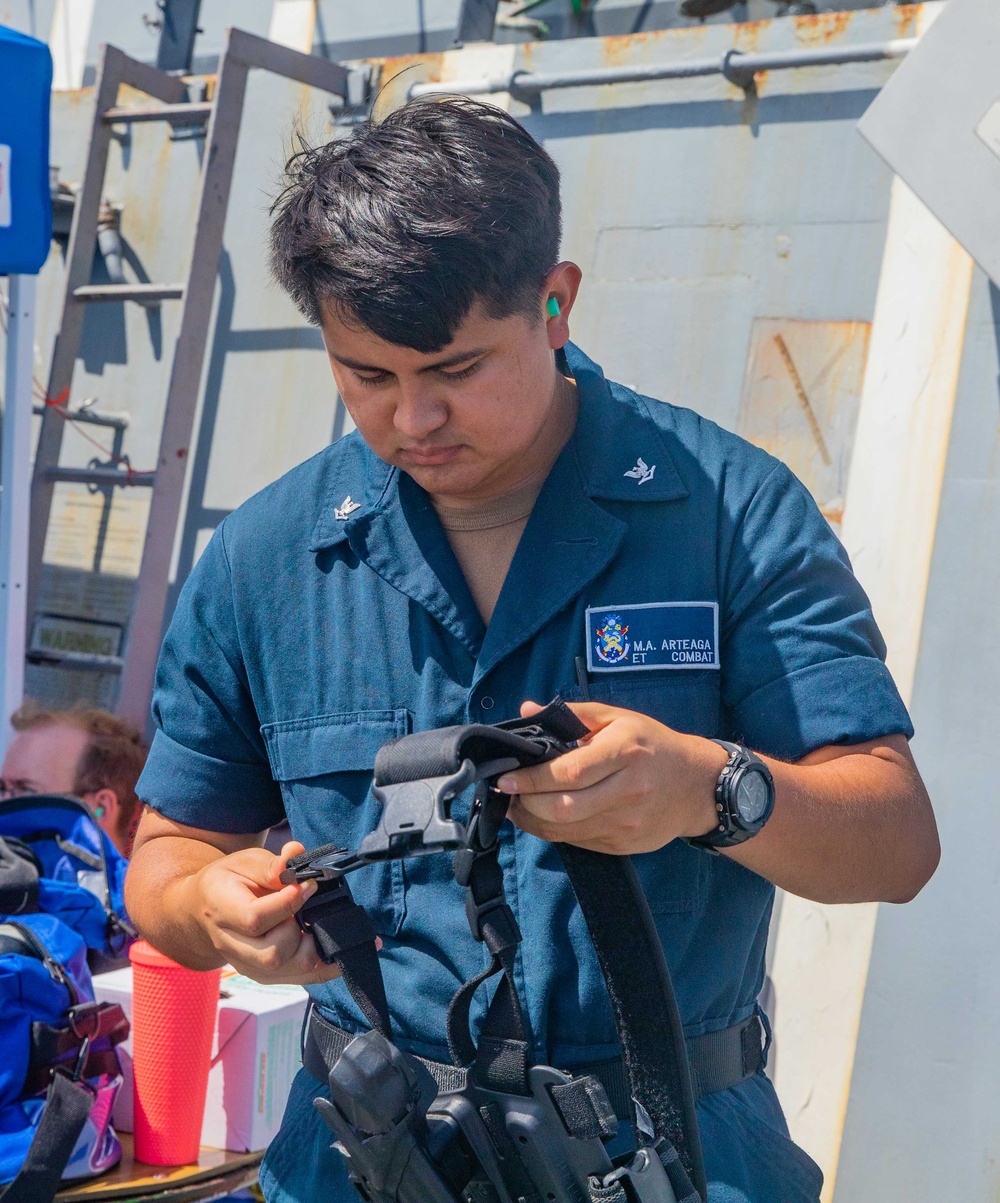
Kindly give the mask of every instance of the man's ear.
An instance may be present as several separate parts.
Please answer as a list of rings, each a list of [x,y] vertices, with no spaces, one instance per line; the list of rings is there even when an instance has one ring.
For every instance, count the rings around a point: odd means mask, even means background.
[[[95,819],[106,833],[114,839],[120,817],[120,805],[115,791],[109,788],[103,788],[82,795],[82,799],[89,807],[93,813]]]
[[[550,347],[554,350],[560,349],[570,340],[569,317],[578,294],[582,277],[581,269],[572,261],[562,261],[549,271],[546,277],[543,288],[542,305]]]

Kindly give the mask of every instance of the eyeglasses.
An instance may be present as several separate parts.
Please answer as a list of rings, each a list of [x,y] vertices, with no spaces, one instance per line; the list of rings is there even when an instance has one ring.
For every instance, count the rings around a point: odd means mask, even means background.
[[[5,799],[10,797],[37,794],[39,791],[31,786],[28,782],[21,781],[7,780],[0,777],[0,799]]]

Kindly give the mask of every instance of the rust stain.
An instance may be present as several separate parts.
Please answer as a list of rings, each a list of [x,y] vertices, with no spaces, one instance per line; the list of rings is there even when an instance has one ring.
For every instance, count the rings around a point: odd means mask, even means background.
[[[799,40],[812,45],[827,44],[840,39],[848,30],[853,19],[853,12],[837,12],[835,13],[824,13],[812,16],[798,16],[793,18],[796,34]]]
[[[782,334],[778,333],[774,337],[774,341],[794,386],[794,390],[806,417],[820,454],[825,464],[830,465],[832,461],[822,431],[800,375],[791,356]]]
[[[668,33],[677,31],[658,30],[633,34],[608,36],[600,39],[600,51],[602,63],[609,66],[618,66],[634,60],[650,47],[656,45],[663,40]]]
[[[754,52],[760,49],[761,38],[763,34],[769,30],[772,23],[768,20],[751,21],[732,26],[734,33],[734,47],[743,52]]]
[[[373,109],[377,119],[405,103],[409,89],[413,84],[427,82],[442,82],[448,52],[403,55],[370,60],[373,64],[381,66],[381,87]]]
[[[899,5],[892,10],[893,19],[896,25],[896,36],[901,38],[916,36],[919,32],[918,24],[921,5],[915,4]]]

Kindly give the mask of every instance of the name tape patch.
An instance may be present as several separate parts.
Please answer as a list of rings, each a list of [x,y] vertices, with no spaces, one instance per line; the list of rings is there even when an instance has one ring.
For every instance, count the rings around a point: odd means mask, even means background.
[[[718,604],[714,602],[663,602],[628,605],[589,607],[586,612],[586,629],[589,671],[594,672],[653,669],[719,669]]]

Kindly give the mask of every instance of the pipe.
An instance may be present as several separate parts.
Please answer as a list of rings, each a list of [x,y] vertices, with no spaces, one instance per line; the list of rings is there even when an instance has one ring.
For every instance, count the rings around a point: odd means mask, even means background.
[[[757,72],[891,60],[905,57],[916,45],[919,39],[908,38],[845,47],[779,51],[768,53],[747,53],[731,50],[717,57],[677,62],[666,62],[615,67],[590,68],[558,72],[537,72],[515,71],[505,75],[438,83],[415,83],[409,90],[410,97],[444,94],[482,95],[506,92],[533,93],[566,88],[720,75],[746,89]]]

